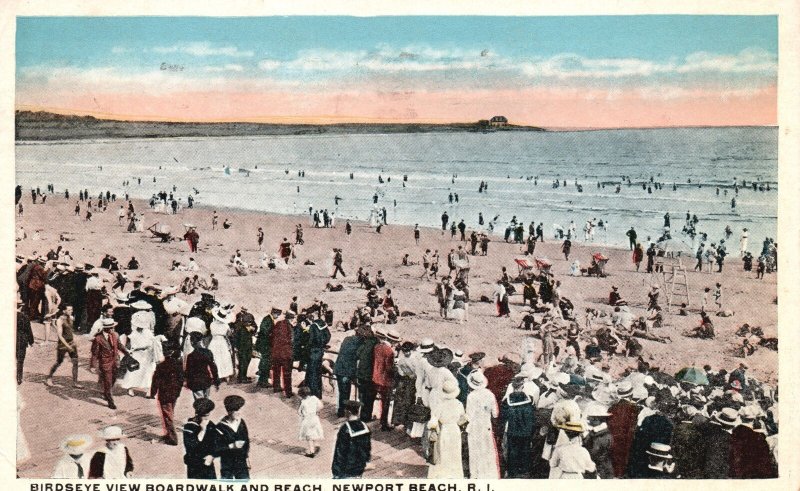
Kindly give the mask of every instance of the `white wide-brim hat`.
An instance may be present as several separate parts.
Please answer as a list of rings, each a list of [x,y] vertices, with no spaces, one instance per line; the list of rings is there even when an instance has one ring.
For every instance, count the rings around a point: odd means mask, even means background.
[[[83,434],[79,434],[77,435],[69,435],[62,441],[59,447],[63,452],[69,455],[82,455],[91,447],[93,440],[91,436]]]

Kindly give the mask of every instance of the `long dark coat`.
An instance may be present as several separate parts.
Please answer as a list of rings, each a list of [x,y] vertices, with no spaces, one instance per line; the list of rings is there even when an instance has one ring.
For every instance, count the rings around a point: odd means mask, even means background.
[[[703,432],[705,445],[705,450],[703,458],[703,478],[710,479],[728,479],[730,472],[730,447],[731,435],[719,425],[712,423],[707,423],[704,428]]]
[[[690,421],[684,421],[677,424],[673,431],[672,441],[671,446],[676,465],[676,474],[685,479],[699,479],[703,477],[703,461],[705,450],[705,443],[703,439],[703,434],[701,426]]]
[[[730,478],[753,479],[778,478],[777,466],[764,435],[746,426],[740,425],[733,430],[730,440],[730,470],[729,474]]]
[[[628,472],[628,477],[633,478],[643,478],[648,474],[649,456],[645,453],[649,450],[651,442],[661,443],[669,445],[671,441],[673,425],[663,414],[657,413],[646,417],[642,422],[642,425],[636,428],[629,457]]]
[[[610,416],[607,423],[612,437],[612,463],[615,477],[620,478],[624,476],[627,469],[630,451],[634,436],[638,414],[642,408],[626,400],[622,400],[609,407]]]

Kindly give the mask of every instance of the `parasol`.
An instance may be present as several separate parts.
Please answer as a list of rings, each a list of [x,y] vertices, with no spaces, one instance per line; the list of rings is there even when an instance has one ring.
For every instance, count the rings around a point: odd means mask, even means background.
[[[696,385],[709,385],[708,379],[704,371],[695,367],[687,367],[682,369],[677,373],[675,378],[680,382],[685,382]]]

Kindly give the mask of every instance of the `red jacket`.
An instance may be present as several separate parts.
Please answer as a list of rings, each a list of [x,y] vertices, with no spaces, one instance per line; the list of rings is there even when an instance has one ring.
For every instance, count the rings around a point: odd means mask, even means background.
[[[499,364],[485,369],[484,374],[487,380],[487,388],[492,392],[496,399],[498,404],[501,404],[507,388],[515,376],[514,370],[509,366],[505,364]]]
[[[611,459],[615,477],[620,478],[624,476],[628,465],[630,451],[637,423],[638,414],[642,408],[626,400],[621,400],[610,407],[609,411],[610,415],[607,424],[612,437],[611,450]]]
[[[391,346],[384,342],[380,342],[374,347],[373,356],[373,382],[377,385],[390,388],[393,384],[394,366],[394,351]]]
[[[28,288],[32,290],[44,290],[47,278],[47,273],[43,267],[37,263],[33,265],[29,273],[28,280]]]
[[[114,370],[119,366],[119,353],[122,352],[127,354],[127,350],[121,344],[117,333],[113,331],[110,332],[111,342],[107,339],[106,334],[102,332],[96,335],[92,342],[90,368],[98,368],[103,371]]]
[[[272,344],[272,360],[293,360],[293,330],[291,325],[287,320],[283,319],[275,324],[271,332]]]

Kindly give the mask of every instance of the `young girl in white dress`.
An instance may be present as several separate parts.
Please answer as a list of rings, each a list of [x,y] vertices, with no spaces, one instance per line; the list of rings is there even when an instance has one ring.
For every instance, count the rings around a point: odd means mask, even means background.
[[[299,440],[307,442],[307,449],[304,456],[312,458],[318,453],[320,447],[317,443],[323,440],[324,437],[322,425],[318,414],[323,406],[322,401],[311,393],[307,386],[299,387],[298,393],[302,399],[298,412],[300,420],[299,423]]]

